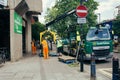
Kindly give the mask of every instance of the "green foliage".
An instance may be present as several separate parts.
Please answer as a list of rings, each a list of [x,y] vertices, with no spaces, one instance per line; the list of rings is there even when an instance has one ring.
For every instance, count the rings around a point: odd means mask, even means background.
[[[120,15],[118,16],[117,16],[115,21],[113,21],[113,29],[116,36],[117,34],[120,38]]]
[[[46,18],[45,16],[46,22],[46,23],[51,21],[55,19],[57,19],[55,18],[65,13],[74,9],[76,9],[76,7],[80,5],[80,0],[56,0],[56,2],[55,6],[50,9],[48,9],[47,14]],[[63,36],[65,36],[65,32],[64,32],[67,28],[69,25],[77,24],[77,17],[75,13],[63,19],[58,22],[51,25],[50,24],[51,29],[55,30],[56,32],[57,30],[58,35],[65,37]],[[96,23],[97,19],[96,21],[97,17],[97,15],[95,15],[94,11],[97,9],[98,3],[93,0],[88,0],[87,2],[83,2],[84,6],[85,4],[88,9],[88,14],[86,18],[87,18],[87,23],[83,25],[83,28],[85,29],[83,29],[85,32],[86,33],[90,25],[91,26],[95,26],[97,22]],[[74,25],[75,27],[79,27],[75,29],[79,30],[80,30],[80,29],[79,25]]]
[[[89,1],[85,3],[85,4],[88,9],[88,13],[87,18],[88,24],[87,22],[88,26],[95,26],[97,22],[96,18],[97,20],[97,16],[94,11],[97,10],[98,3],[93,0],[87,0]]]
[[[39,40],[40,32],[44,31],[45,30],[45,26],[42,24],[38,22],[34,22],[36,23],[32,24],[32,39]]]

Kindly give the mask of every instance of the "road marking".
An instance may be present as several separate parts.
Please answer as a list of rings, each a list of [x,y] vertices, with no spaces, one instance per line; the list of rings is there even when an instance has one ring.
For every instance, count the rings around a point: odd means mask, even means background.
[[[112,68],[104,68],[102,69],[98,69],[98,71],[102,74],[103,74],[108,77],[112,79],[112,74],[106,71],[112,71]]]

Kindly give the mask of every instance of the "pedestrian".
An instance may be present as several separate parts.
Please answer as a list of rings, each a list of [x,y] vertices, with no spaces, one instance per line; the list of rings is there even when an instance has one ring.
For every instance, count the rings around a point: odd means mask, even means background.
[[[63,50],[63,46],[62,39],[61,41],[59,37],[57,40],[57,44],[56,42],[57,46],[57,50],[58,56],[62,56]]]
[[[50,38],[48,41],[49,50],[52,50],[52,40]]]
[[[39,47],[40,53],[39,51],[39,56],[42,57],[43,55],[43,49],[42,42]]]
[[[44,37],[42,41],[43,53],[44,59],[48,59],[49,57],[49,53],[48,44],[45,38]]]
[[[119,42],[118,44],[118,39],[114,38],[114,52],[118,52],[118,48]]]
[[[34,56],[36,54],[36,50],[35,41],[34,38],[31,43],[32,53]]]
[[[50,50],[52,50],[52,39],[50,39]]]

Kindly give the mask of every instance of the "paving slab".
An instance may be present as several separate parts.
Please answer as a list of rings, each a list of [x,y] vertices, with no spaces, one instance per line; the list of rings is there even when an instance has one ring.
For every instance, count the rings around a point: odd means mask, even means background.
[[[84,72],[80,72],[79,67],[80,69],[79,65],[75,67],[72,66],[72,67],[67,64],[63,63],[58,61],[58,57],[50,57],[49,59],[45,59],[42,57],[40,57],[37,55],[33,56],[32,56],[24,58],[16,62],[7,62],[4,66],[0,68],[0,80],[90,80],[90,70],[89,66],[84,66],[85,70]],[[110,80],[110,79],[101,74],[97,74],[97,80]]]

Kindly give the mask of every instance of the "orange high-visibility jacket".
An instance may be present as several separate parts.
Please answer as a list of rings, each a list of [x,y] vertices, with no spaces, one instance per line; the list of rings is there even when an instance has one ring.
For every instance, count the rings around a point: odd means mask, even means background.
[[[46,40],[43,40],[42,43],[43,48],[48,48],[48,45]]]

